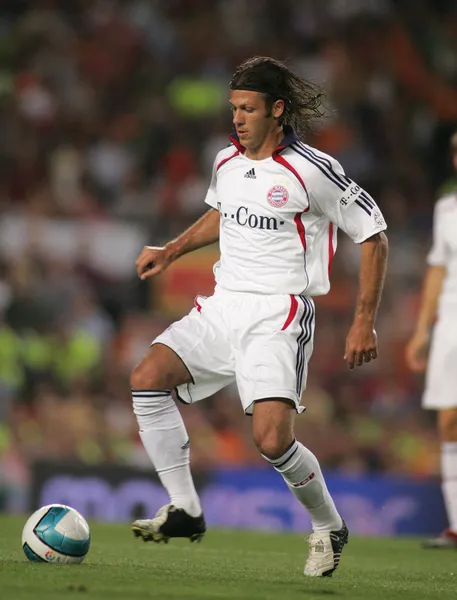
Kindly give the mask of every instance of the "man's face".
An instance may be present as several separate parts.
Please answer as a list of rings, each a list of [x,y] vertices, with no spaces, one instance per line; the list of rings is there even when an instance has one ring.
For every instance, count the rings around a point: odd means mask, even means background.
[[[264,97],[261,93],[252,91],[238,90],[231,90],[230,103],[232,108],[233,122],[241,144],[248,149],[255,149],[261,146],[267,136],[276,130],[277,126],[277,119],[283,112],[284,104],[282,100],[278,100],[273,104],[272,109],[268,112]]]

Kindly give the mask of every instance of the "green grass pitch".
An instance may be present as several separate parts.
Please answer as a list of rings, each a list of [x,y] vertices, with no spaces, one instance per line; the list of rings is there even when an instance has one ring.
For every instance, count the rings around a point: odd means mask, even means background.
[[[171,540],[168,545],[147,543],[134,539],[128,526],[91,524],[92,545],[84,564],[75,566],[28,563],[21,549],[21,532],[25,519],[2,516],[0,520],[0,600],[88,600],[201,599],[260,600],[321,600],[328,597],[337,600],[404,600],[457,600],[457,551],[423,551],[417,540],[375,539],[351,538],[343,553],[341,565],[331,579],[308,579],[302,575],[306,546],[302,536],[297,535],[210,530],[201,544],[192,544],[185,540]]]

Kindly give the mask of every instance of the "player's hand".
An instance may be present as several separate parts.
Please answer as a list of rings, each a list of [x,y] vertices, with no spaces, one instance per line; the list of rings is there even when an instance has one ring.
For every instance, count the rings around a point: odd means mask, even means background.
[[[427,363],[428,348],[430,340],[430,336],[428,332],[417,331],[413,336],[407,345],[405,355],[408,367],[414,372],[422,372],[425,370]]]
[[[344,359],[347,363],[350,370],[354,369],[354,366],[361,366],[365,362],[367,363],[377,358],[378,354],[377,341],[377,335],[371,322],[355,322],[351,328],[346,339],[346,343]]]
[[[171,253],[167,246],[163,247],[145,246],[136,261],[137,272],[140,279],[144,280],[152,276],[163,272],[169,265],[172,261]]]

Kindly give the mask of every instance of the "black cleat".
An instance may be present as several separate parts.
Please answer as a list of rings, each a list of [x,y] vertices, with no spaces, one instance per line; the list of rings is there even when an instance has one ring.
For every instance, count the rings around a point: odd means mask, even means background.
[[[318,532],[312,533],[308,538],[309,552],[304,571],[304,575],[312,577],[331,577],[336,569],[339,565],[341,554],[345,544],[348,542],[349,533],[346,525],[343,519],[343,525],[341,529],[337,531]]]
[[[200,542],[206,531],[206,526],[203,514],[197,517],[190,516],[184,509],[178,508],[171,504],[167,504],[159,509],[153,519],[137,520],[132,524],[132,531],[136,537],[141,537],[145,542],[152,541],[158,543],[162,542],[168,543],[169,539],[178,537],[187,538],[192,542]]]

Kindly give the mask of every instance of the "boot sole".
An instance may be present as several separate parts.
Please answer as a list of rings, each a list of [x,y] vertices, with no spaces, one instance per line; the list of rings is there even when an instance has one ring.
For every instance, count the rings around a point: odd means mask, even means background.
[[[141,528],[137,526],[133,525],[131,528],[135,538],[142,538],[144,542],[164,543],[167,544],[171,538],[166,536],[159,532],[155,533],[149,531]],[[204,533],[196,533],[188,538],[192,544],[194,542],[200,543],[205,535]]]

